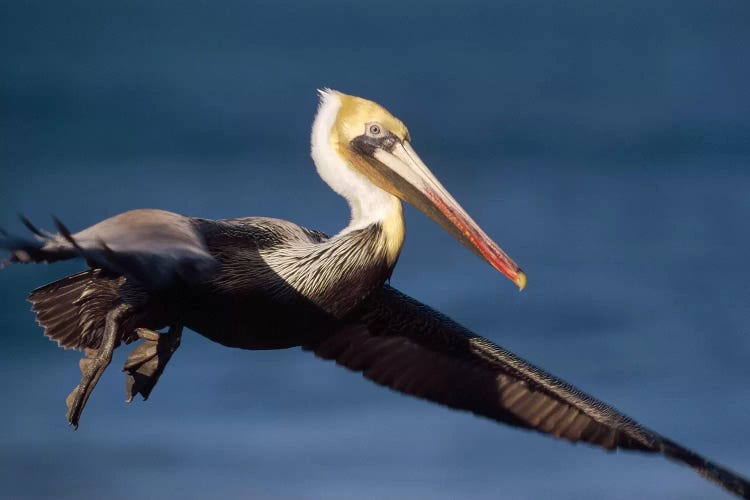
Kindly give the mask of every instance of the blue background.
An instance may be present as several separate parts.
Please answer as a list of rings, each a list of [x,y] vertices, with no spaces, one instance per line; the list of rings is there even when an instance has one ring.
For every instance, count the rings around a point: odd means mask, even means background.
[[[750,35],[748,2],[512,1],[469,3],[437,1],[93,2],[26,2],[0,3],[0,225],[21,232],[16,211],[47,227],[52,213],[76,230],[129,208],[156,207],[202,217],[275,216],[334,234],[347,223],[346,205],[318,179],[309,157],[309,129],[316,106],[315,88],[328,86],[376,100],[408,123],[416,150],[459,201],[528,273],[529,286],[523,294],[416,211],[407,207],[407,241],[392,284],[505,347],[607,401],[648,426],[746,475],[750,475],[750,336],[750,233]],[[122,350],[94,393],[76,433],[66,428],[64,398],[78,381],[77,353],[61,351],[43,337],[24,301],[29,289],[82,269],[78,262],[47,266],[14,266],[0,273],[0,368],[3,410],[0,431],[0,496],[76,498],[677,498],[723,498],[722,492],[689,470],[658,457],[575,446],[398,395],[300,351],[254,352],[229,350],[191,333],[148,402],[123,403]]]

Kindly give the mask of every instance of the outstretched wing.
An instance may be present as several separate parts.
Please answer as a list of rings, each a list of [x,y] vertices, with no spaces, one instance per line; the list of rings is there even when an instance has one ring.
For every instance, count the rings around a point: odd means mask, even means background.
[[[466,410],[504,423],[545,433],[575,442],[585,442],[608,449],[620,448],[656,452],[687,464],[700,474],[738,495],[750,495],[750,482],[641,426],[627,416],[528,363],[489,341],[474,334],[443,315],[388,286],[366,300],[354,321],[348,326],[306,347],[322,357],[359,372],[375,382],[402,392],[454,408]]]
[[[11,252],[10,262],[51,262],[79,257],[86,259],[92,267],[101,268],[115,274],[124,276],[148,289],[161,289],[169,286],[179,279],[186,281],[198,281],[216,271],[218,264],[208,251],[203,238],[190,218],[163,210],[141,209],[123,213],[107,219],[77,233],[73,234],[59,221],[55,221],[59,233],[53,234],[41,231],[23,218],[24,223],[35,235],[36,239],[26,239],[0,235],[0,245]]]

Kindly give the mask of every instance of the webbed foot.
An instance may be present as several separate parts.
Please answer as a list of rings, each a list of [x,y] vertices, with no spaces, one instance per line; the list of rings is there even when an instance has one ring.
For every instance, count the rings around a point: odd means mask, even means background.
[[[133,350],[124,364],[123,371],[126,375],[126,388],[127,402],[131,402],[136,394],[141,394],[144,400],[148,399],[151,392],[158,381],[172,355],[180,345],[182,329],[182,325],[172,325],[167,334],[161,334],[152,330],[141,328],[136,329],[137,335],[145,341]]]
[[[67,412],[66,416],[70,425],[77,429],[82,412],[93,390],[111,361],[113,352],[117,342],[117,334],[120,321],[124,314],[128,311],[129,307],[124,304],[119,304],[107,313],[104,332],[101,344],[98,349],[84,349],[86,357],[80,360],[79,364],[82,374],[81,383],[66,397]]]

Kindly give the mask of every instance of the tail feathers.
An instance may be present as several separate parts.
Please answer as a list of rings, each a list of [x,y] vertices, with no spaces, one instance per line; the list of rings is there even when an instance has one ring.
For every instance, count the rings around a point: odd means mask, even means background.
[[[669,458],[686,464],[702,476],[741,498],[750,499],[750,481],[727,469],[706,459],[695,453],[669,440],[663,438],[659,444],[659,451]]]
[[[0,248],[10,252],[10,256],[0,262],[0,269],[4,268],[13,263],[52,262],[74,258],[78,256],[74,247],[67,242],[62,236],[42,231],[33,226],[28,220],[21,216],[23,223],[33,233],[33,237],[24,237],[12,235],[0,227]]]
[[[34,290],[27,299],[32,303],[32,309],[37,315],[37,323],[45,329],[45,335],[63,348],[82,350],[86,348],[95,349],[99,347],[103,333],[104,323],[106,314],[118,297],[118,289],[124,278],[106,276],[100,269],[92,269],[62,279]]]

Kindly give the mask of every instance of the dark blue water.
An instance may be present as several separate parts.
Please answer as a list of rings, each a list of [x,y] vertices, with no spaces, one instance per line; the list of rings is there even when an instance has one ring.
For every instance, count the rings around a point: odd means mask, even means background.
[[[646,425],[746,475],[750,475],[750,335],[750,233],[750,122],[749,5],[745,2],[498,2],[461,5],[445,2],[186,2],[174,3],[4,2],[0,8],[0,225],[20,232],[17,210],[46,226],[53,213],[75,230],[131,207],[157,207],[205,217],[272,215],[333,233],[347,223],[346,205],[317,178],[308,155],[309,128],[316,106],[315,87],[329,86],[380,101],[409,125],[416,149],[453,194],[529,274],[529,287],[522,293],[413,209],[407,209],[407,241],[392,283],[507,348],[609,402]],[[42,336],[24,299],[30,289],[81,269],[79,262],[50,266],[15,266],[0,273],[2,424],[0,428],[0,496],[75,498],[722,498],[720,491],[687,469],[660,458],[575,446],[397,395],[300,351],[264,352],[233,351],[189,334],[149,401],[125,404],[121,352],[95,391],[77,433],[66,428],[64,398],[78,381],[77,353],[60,351]]]

